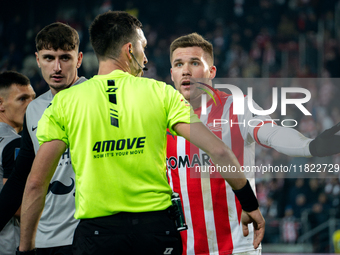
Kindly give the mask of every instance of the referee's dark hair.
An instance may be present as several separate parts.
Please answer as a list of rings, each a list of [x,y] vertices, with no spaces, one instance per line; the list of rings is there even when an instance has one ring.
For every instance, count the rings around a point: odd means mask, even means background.
[[[127,43],[131,42],[135,42],[138,36],[137,31],[138,28],[142,28],[142,23],[135,17],[126,12],[120,11],[108,11],[96,17],[90,26],[89,30],[90,36],[90,40],[95,53],[98,59],[103,60],[110,58],[113,59],[119,57],[122,46]]]
[[[30,85],[30,81],[28,77],[22,74],[15,71],[6,71],[2,73],[0,73],[0,91],[3,89],[7,89],[13,84],[15,84],[21,86],[25,86]]]
[[[75,29],[68,25],[60,22],[55,22],[43,28],[37,35],[35,39],[36,47],[37,51],[44,49],[48,49],[48,50],[52,49],[56,51],[59,49],[66,51],[70,51],[72,50],[79,49],[80,42],[78,33]]]

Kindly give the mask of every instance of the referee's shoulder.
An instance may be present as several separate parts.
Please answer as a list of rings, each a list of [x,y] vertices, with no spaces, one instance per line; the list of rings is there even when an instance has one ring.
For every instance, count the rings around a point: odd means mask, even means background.
[[[141,82],[145,83],[150,86],[160,87],[158,88],[162,89],[166,89],[170,88],[172,89],[174,88],[170,85],[162,81],[157,80],[152,78],[142,77],[134,77],[140,79]]]

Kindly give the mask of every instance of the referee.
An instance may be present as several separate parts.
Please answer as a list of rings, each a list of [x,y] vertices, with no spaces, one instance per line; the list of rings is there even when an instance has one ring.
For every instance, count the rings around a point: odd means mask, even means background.
[[[76,177],[76,209],[75,216],[80,222],[75,232],[73,247],[74,254],[181,254],[182,250],[180,237],[168,209],[171,205],[171,189],[166,180],[166,132],[167,128],[175,135],[181,135],[208,153],[217,165],[240,167],[234,154],[199,121],[196,115],[192,114],[191,107],[179,93],[165,83],[141,77],[143,73],[143,67],[147,62],[144,50],[147,44],[140,21],[126,12],[109,11],[96,17],[90,27],[90,40],[99,62],[98,75],[80,85],[58,93],[46,110],[38,125],[37,137],[41,145],[34,162],[25,190],[22,207],[22,229],[19,251],[34,254],[34,237],[49,182],[62,153],[69,147]],[[223,176],[235,191],[244,210],[242,220],[245,236],[247,232],[247,224],[253,222],[256,230],[254,244],[256,248],[264,236],[264,220],[259,210],[257,201],[243,173],[227,174]]]

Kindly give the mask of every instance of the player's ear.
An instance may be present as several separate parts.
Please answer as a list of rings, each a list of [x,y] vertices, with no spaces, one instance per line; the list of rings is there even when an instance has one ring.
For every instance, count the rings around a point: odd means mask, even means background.
[[[171,78],[171,79],[174,83],[173,73],[172,72],[172,68],[170,68]]]
[[[5,111],[4,104],[4,98],[0,96],[0,112],[4,112]]]
[[[78,56],[77,64],[76,68],[80,68],[80,67],[82,63],[83,58],[83,54],[84,53],[80,52],[79,51]]]
[[[210,73],[209,77],[210,79],[214,79],[216,75],[216,70],[217,72],[216,66],[211,66],[209,69]]]
[[[41,68],[40,65],[38,52],[35,52],[36,59],[38,67]]]

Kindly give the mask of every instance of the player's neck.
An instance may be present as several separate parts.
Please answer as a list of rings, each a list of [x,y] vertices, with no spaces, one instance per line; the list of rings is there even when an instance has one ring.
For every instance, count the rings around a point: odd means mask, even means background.
[[[5,118],[2,112],[0,114],[0,123],[5,123],[12,127],[12,129],[13,127],[18,134],[21,130],[22,132],[22,126],[16,126],[16,125]]]
[[[190,99],[192,100],[188,100],[186,101],[190,101],[189,102],[193,108],[195,110],[201,107],[202,101],[202,99],[200,95],[199,97],[195,98]],[[206,93],[207,101],[208,103],[211,98],[211,96],[207,94]]]
[[[188,100],[191,105],[193,108],[195,110],[200,107],[201,107],[201,97],[197,98],[189,100]]]

